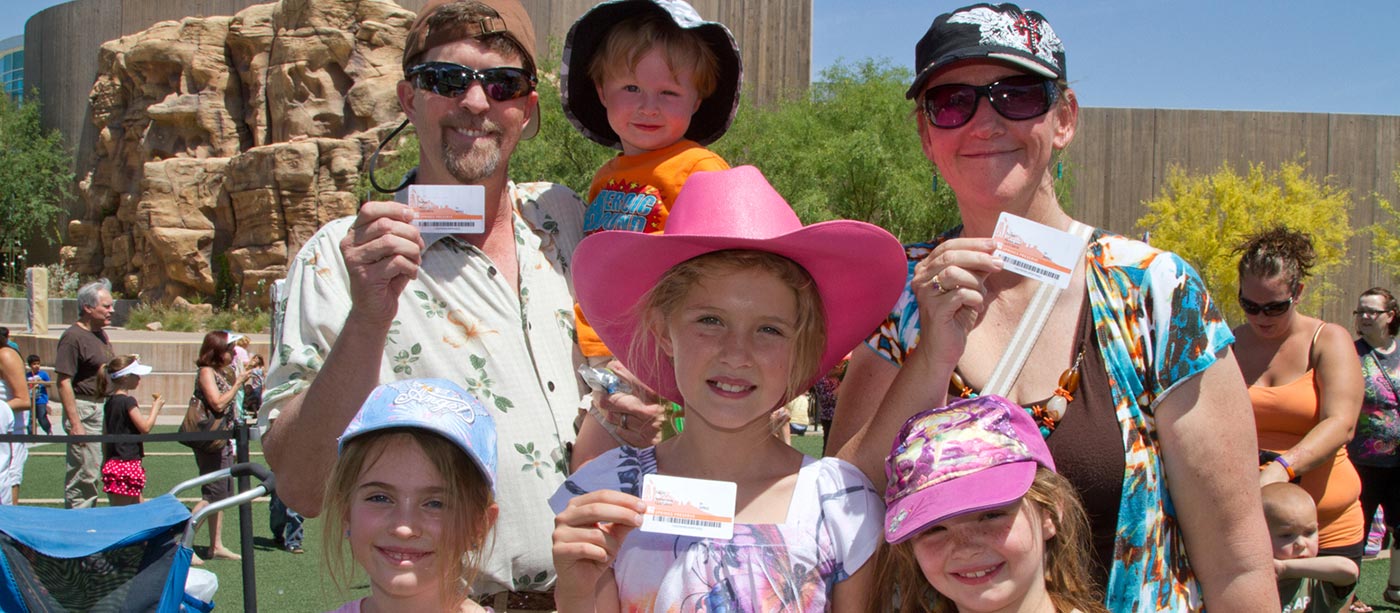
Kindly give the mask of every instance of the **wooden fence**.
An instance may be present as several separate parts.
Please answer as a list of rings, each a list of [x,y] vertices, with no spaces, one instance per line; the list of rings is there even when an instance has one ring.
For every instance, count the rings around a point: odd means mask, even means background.
[[[1400,189],[1392,175],[1400,168],[1400,116],[1102,108],[1086,108],[1081,111],[1079,130],[1068,154],[1074,180],[1072,198],[1076,216],[1085,222],[1132,236],[1142,232],[1135,222],[1146,213],[1144,202],[1160,194],[1170,166],[1177,165],[1194,174],[1212,172],[1228,161],[1243,175],[1250,163],[1263,163],[1271,168],[1304,154],[1308,172],[1315,177],[1329,177],[1333,184],[1350,190],[1353,202],[1349,223],[1358,230],[1377,221],[1376,194],[1400,206]],[[1358,232],[1349,243],[1349,263],[1331,280],[1341,289],[1336,297],[1325,305],[1320,316],[1349,328],[1357,295],[1376,284],[1398,290],[1397,280],[1372,262],[1370,236]]]

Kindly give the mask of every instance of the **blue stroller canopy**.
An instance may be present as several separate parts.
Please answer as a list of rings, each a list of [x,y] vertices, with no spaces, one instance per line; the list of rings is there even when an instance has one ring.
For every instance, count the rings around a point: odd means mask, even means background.
[[[53,611],[98,609],[113,611],[141,611],[172,610],[180,604],[160,602],[167,583],[176,582],[182,592],[190,557],[175,555],[191,512],[170,493],[137,505],[72,510],[40,507],[0,506],[0,611]]]

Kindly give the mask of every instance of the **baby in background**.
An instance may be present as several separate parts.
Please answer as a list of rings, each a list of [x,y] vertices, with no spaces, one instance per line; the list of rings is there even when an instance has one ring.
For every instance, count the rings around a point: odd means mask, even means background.
[[[1357,582],[1359,570],[1353,560],[1340,556],[1318,556],[1318,521],[1315,503],[1309,494],[1300,486],[1285,482],[1277,482],[1264,486],[1261,492],[1263,508],[1272,542],[1281,608],[1284,613],[1303,612],[1336,612],[1346,606],[1348,594],[1335,591],[1334,585],[1351,586]]]

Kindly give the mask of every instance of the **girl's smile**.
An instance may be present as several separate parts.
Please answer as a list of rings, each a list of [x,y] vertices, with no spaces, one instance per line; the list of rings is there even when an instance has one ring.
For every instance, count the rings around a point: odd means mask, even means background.
[[[445,509],[445,483],[440,473],[417,444],[385,446],[381,455],[365,468],[356,484],[349,511],[348,536],[353,558],[366,571],[374,594],[392,598],[407,598],[427,594],[435,599],[439,589],[439,557],[435,555],[435,544],[441,539]]]
[[[773,273],[762,269],[750,268],[720,275],[710,275],[699,278],[666,322],[667,329],[660,336],[663,351],[674,360],[677,383],[688,412],[693,411],[706,422],[721,428],[735,428],[748,425],[776,408],[786,395],[793,358],[793,339],[798,313],[796,292]]]
[[[1023,498],[1004,506],[955,516],[934,525],[915,537],[915,557],[925,577],[936,590],[958,604],[960,613],[1022,613],[1045,610],[1050,603],[1045,587],[1045,541],[1055,535],[1055,527],[1049,518],[1027,499]]]

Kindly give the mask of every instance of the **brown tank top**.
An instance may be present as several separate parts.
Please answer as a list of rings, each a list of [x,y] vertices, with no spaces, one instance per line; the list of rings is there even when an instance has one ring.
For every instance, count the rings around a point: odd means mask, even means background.
[[[1083,503],[1089,520],[1092,545],[1091,569],[1095,583],[1101,589],[1107,585],[1108,570],[1113,559],[1125,466],[1123,438],[1112,399],[1106,366],[1098,345],[1094,328],[1090,323],[1090,304],[1086,301],[1082,309],[1077,335],[1084,350],[1080,386],[1066,410],[1064,417],[1046,440],[1059,473],[1073,484]]]

